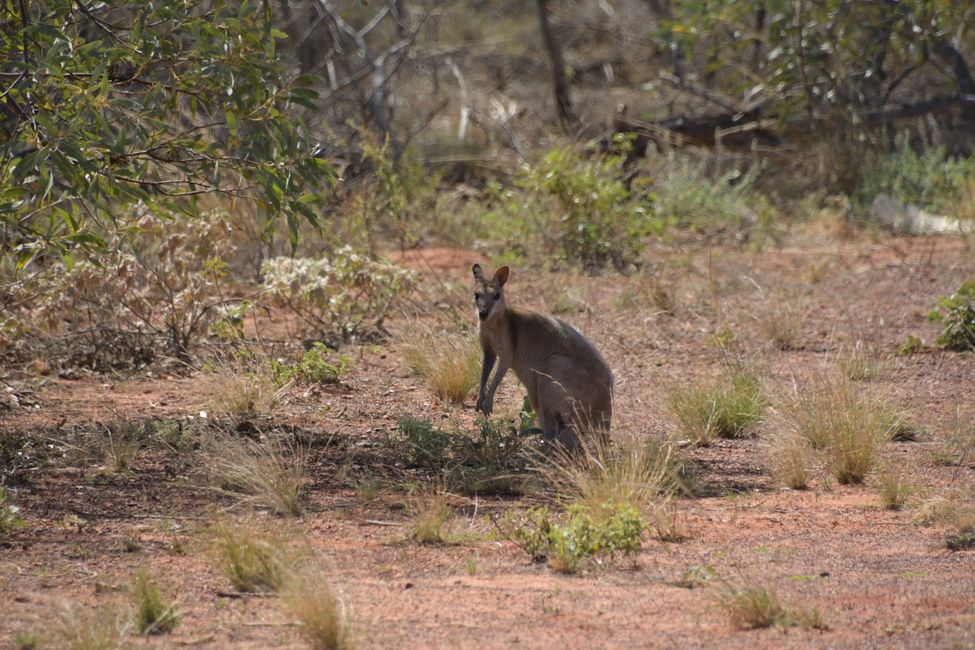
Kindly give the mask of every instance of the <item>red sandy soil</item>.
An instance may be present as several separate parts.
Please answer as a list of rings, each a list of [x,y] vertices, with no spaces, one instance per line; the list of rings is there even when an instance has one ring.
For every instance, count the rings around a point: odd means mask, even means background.
[[[508,301],[561,314],[594,341],[612,365],[618,381],[615,429],[661,437],[674,429],[664,395],[675,382],[717,373],[730,353],[760,368],[773,407],[758,436],[685,451],[697,464],[702,497],[679,499],[678,512],[689,539],[667,544],[648,535],[637,555],[566,577],[534,563],[511,542],[498,539],[485,516],[538,503],[538,497],[454,496],[454,530],[467,532],[456,545],[422,546],[405,541],[404,493],[384,488],[370,501],[357,481],[400,481],[408,474],[382,442],[404,413],[469,426],[473,421],[473,397],[461,408],[442,406],[406,367],[399,345],[351,347],[352,367],[341,388],[297,389],[258,426],[295,426],[313,441],[308,513],[291,521],[237,505],[205,489],[192,452],[142,449],[127,472],[115,475],[95,465],[48,457],[12,473],[7,488],[27,524],[0,542],[0,647],[29,630],[49,631],[66,601],[94,608],[124,601],[136,569],[148,566],[180,600],[183,620],[174,633],[160,638],[128,637],[135,647],[304,648],[299,631],[277,598],[234,598],[206,540],[206,527],[218,516],[241,518],[310,546],[349,608],[359,646],[383,648],[727,647],[732,648],[975,648],[975,551],[948,551],[945,526],[922,526],[913,519],[921,502],[952,488],[975,488],[975,458],[954,466],[936,466],[931,457],[959,422],[970,426],[975,414],[975,358],[928,348],[905,358],[893,354],[911,333],[931,344],[939,328],[925,319],[935,300],[975,274],[975,254],[958,239],[838,239],[824,235],[810,244],[753,252],[721,250],[712,252],[651,251],[657,274],[672,284],[678,307],[667,315],[647,300],[619,298],[644,281],[612,275],[512,272]],[[877,376],[856,386],[897,403],[923,431],[918,441],[887,444],[886,454],[905,469],[917,490],[903,511],[884,510],[874,485],[840,486],[820,472],[809,491],[775,488],[764,469],[763,437],[779,426],[777,403],[810,378],[827,371],[855,347],[877,363]],[[0,412],[0,437],[44,446],[46,439],[80,441],[101,423],[117,419],[197,418],[208,406],[214,378],[199,371],[176,376],[158,368],[128,376],[88,376],[69,380],[11,369],[5,381],[20,396],[22,407]],[[773,587],[786,607],[820,610],[829,629],[736,630],[717,601],[724,587],[751,583]],[[475,252],[435,249],[405,254],[403,262],[422,272],[423,302],[454,306],[474,326],[466,291]],[[795,304],[805,315],[793,350],[781,351],[762,341],[762,324],[780,304]],[[499,411],[516,413],[522,397],[510,376],[497,400]],[[694,566],[714,568],[710,584],[691,589],[678,585],[683,575]],[[396,339],[407,338],[416,321],[400,317],[389,322]],[[725,327],[737,336],[731,352],[714,345],[714,333]]]

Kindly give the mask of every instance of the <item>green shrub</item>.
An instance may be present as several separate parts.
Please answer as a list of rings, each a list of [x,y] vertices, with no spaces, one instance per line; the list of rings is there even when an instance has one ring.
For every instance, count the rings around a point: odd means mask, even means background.
[[[620,156],[582,158],[575,148],[561,148],[549,152],[530,175],[531,185],[544,191],[556,199],[561,213],[559,228],[559,248],[565,259],[578,263],[588,270],[598,270],[610,265],[619,270],[624,270],[636,261],[643,247],[643,237],[662,227],[654,215],[652,196],[632,193],[624,182]]]
[[[756,192],[754,187],[759,173],[758,166],[744,173],[737,169],[732,169],[716,177],[705,169],[704,163],[699,163],[686,156],[671,155],[661,160],[655,170],[652,186],[656,199],[655,210],[661,222],[707,232],[719,229],[726,229],[739,234],[758,225],[767,225],[774,217],[774,210],[766,199]]]
[[[941,296],[938,301],[938,307],[927,315],[930,320],[943,323],[944,327],[941,333],[936,340],[936,344],[943,349],[962,351],[975,349],[975,281],[969,280],[962,283],[957,292],[950,296]]]
[[[505,421],[479,417],[476,422],[477,429],[472,435],[462,431],[448,432],[434,427],[429,420],[406,416],[399,420],[397,427],[403,446],[402,455],[407,466],[435,470],[442,473],[453,489],[476,493],[509,491],[517,475],[521,458],[521,437],[513,424]]]
[[[397,422],[397,430],[403,438],[406,447],[404,460],[409,467],[423,467],[431,469],[440,469],[445,467],[451,458],[451,450],[453,443],[451,434],[435,428],[429,420],[416,418],[412,416],[405,416]]]
[[[886,193],[905,203],[910,203],[928,210],[951,213],[954,208],[970,189],[970,180],[975,174],[975,157],[965,158],[953,158],[948,156],[943,148],[929,148],[918,154],[910,145],[907,133],[897,137],[897,147],[892,153],[869,160],[865,164],[860,193],[862,205],[869,206],[878,193]]]

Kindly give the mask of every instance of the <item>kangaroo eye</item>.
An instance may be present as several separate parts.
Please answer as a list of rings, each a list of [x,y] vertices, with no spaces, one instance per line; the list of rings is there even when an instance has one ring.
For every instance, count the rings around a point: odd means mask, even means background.
[[[493,297],[495,300],[499,299],[500,295],[501,294],[494,294]]]

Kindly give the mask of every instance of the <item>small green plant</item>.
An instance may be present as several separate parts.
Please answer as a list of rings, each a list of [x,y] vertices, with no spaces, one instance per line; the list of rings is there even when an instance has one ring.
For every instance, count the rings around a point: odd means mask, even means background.
[[[265,592],[279,590],[288,574],[290,562],[280,541],[272,537],[267,537],[249,528],[224,522],[214,530],[217,559],[221,567],[235,589],[241,592]]]
[[[594,509],[586,505],[578,504],[569,507],[562,516],[554,516],[545,507],[507,516],[501,528],[506,537],[513,541],[531,557],[533,562],[547,561],[552,569],[560,573],[575,573],[595,561],[610,560],[617,554],[628,555],[639,550],[643,531],[647,528],[646,522],[633,506],[607,503]]]
[[[4,487],[0,485],[0,541],[16,529],[24,527],[25,523],[19,515],[19,507],[11,503]]]
[[[291,573],[281,591],[281,598],[287,611],[299,622],[301,631],[314,650],[344,650],[354,647],[352,628],[345,608],[325,574],[318,569],[305,569]]]
[[[943,323],[943,329],[935,341],[936,345],[943,349],[958,351],[975,350],[975,281],[969,280],[964,282],[956,292],[950,296],[941,296],[938,301],[938,306],[928,314],[929,320]]]
[[[150,578],[146,570],[142,570],[137,573],[132,589],[132,596],[134,604],[135,628],[142,635],[160,635],[172,632],[178,624],[180,615],[176,600],[166,597],[156,582]]]
[[[14,637],[13,646],[14,650],[40,650],[44,644],[44,636],[38,632],[21,632]]]
[[[320,342],[314,342],[309,350],[304,353],[297,364],[291,365],[275,359],[270,359],[270,372],[275,385],[280,388],[293,381],[297,383],[312,384],[338,384],[343,376],[347,374],[350,361],[349,357],[343,354],[332,360],[333,354],[328,346]]]
[[[717,573],[713,566],[707,565],[692,565],[685,570],[681,575],[680,579],[676,582],[677,586],[683,587],[689,589],[704,587],[708,585],[717,577]]]
[[[253,502],[280,515],[299,516],[303,513],[307,478],[307,452],[299,443],[281,438],[265,438],[262,442],[244,438],[236,438],[229,434],[214,434],[201,450],[202,464],[214,488],[221,492],[233,495],[242,500]]]
[[[743,369],[736,369],[725,379],[697,381],[672,388],[667,396],[668,406],[676,419],[681,434],[699,446],[708,446],[716,437],[729,438],[739,438],[749,434],[754,426],[762,417],[767,405],[760,379],[754,372]]]
[[[897,349],[896,354],[899,356],[910,356],[915,354],[922,350],[924,345],[922,340],[920,337],[913,335],[908,335],[904,343]]]

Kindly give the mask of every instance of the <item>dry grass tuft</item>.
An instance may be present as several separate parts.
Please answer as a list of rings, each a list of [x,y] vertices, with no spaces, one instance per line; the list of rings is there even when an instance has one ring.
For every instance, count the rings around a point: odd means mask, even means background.
[[[621,435],[616,443],[603,436],[582,436],[581,448],[572,453],[560,451],[549,461],[540,462],[538,469],[559,499],[597,509],[604,504],[629,505],[644,513],[652,513],[678,491],[689,491],[685,478],[690,468],[678,458],[676,448],[669,443],[655,438],[639,438],[631,434]]]
[[[891,436],[899,421],[887,403],[864,395],[848,380],[830,380],[822,378],[808,386],[802,395],[784,406],[784,410],[796,433],[807,440],[813,448],[827,450],[832,475],[842,484],[861,483],[875,465],[882,446]]]
[[[887,460],[880,464],[877,476],[878,481],[877,488],[881,501],[885,508],[892,510],[899,510],[906,504],[907,500],[914,491],[914,487],[907,482],[904,468],[900,464]]]
[[[810,468],[812,461],[812,448],[806,439],[794,434],[786,433],[777,433],[770,438],[765,447],[766,464],[771,477],[776,484],[795,490],[807,489],[810,478]]]
[[[652,514],[651,522],[654,533],[659,541],[675,543],[687,540],[690,535],[680,519],[678,509],[675,500],[671,499],[659,504]]]
[[[439,483],[415,489],[409,497],[407,505],[411,516],[411,520],[408,529],[408,538],[416,543],[432,545],[449,543],[451,537],[448,529],[448,525],[452,513],[452,509],[448,501],[444,485]]]
[[[460,404],[467,400],[478,385],[481,359],[480,347],[475,337],[454,337],[446,336],[438,337],[424,336],[407,346],[406,353],[407,363],[411,370],[424,379],[434,396],[447,403]]]
[[[881,370],[881,362],[867,351],[859,341],[852,349],[837,359],[837,366],[844,377],[855,382],[876,380]]]
[[[279,515],[300,516],[303,511],[307,478],[307,452],[299,443],[278,438],[266,438],[262,441],[235,437],[227,433],[213,435],[201,450],[201,459],[203,467],[213,486],[220,491],[257,504]]]
[[[344,650],[354,647],[354,643],[351,625],[344,605],[335,593],[327,577],[319,570],[312,569],[295,572],[290,575],[281,591],[282,602],[287,611],[300,623],[302,632],[313,649],[320,650]]]
[[[125,638],[129,631],[129,627],[125,619],[114,605],[102,606],[94,610],[89,610],[73,604],[65,604],[58,612],[55,635],[57,647],[66,650],[117,650],[126,646]]]
[[[234,588],[241,592],[265,592],[278,590],[282,585],[293,562],[286,552],[283,542],[277,538],[264,535],[251,528],[227,522],[223,522],[214,529],[216,551],[218,562]]]
[[[756,585],[748,585],[741,587],[726,585],[718,596],[718,604],[728,615],[733,626],[738,629],[756,629],[765,628],[784,623],[787,618],[787,613],[780,603],[775,591],[767,587]]]
[[[266,368],[258,368],[254,370],[248,370],[238,365],[221,365],[213,371],[213,380],[209,385],[211,391],[208,401],[209,408],[215,415],[228,417],[233,420],[239,420],[269,413],[291,386],[278,387],[272,375]]]
[[[971,495],[960,491],[956,490],[942,495],[938,495],[922,503],[915,514],[914,519],[918,523],[947,525],[949,530],[946,540],[946,546],[951,550],[962,550],[975,548],[975,505],[971,501]]]
[[[717,380],[700,380],[674,387],[669,392],[667,398],[668,405],[677,422],[680,434],[700,446],[709,446],[717,437],[728,438],[739,438],[748,435],[764,414],[767,404],[760,380],[755,373],[746,369],[738,368],[731,371],[728,376]]]
[[[798,349],[798,340],[807,312],[806,300],[800,296],[783,296],[780,300],[772,302],[765,300],[763,295],[764,309],[757,314],[759,330],[763,339],[778,350],[787,351]]]

